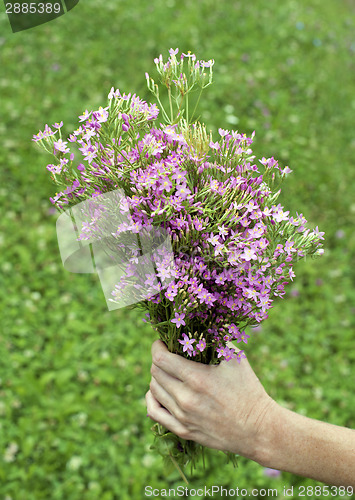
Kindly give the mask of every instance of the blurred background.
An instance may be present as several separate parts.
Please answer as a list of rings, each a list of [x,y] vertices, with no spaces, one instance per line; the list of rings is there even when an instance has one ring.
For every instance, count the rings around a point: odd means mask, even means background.
[[[137,311],[121,310],[108,312],[97,275],[69,274],[62,266],[56,240],[56,217],[48,198],[56,192],[45,166],[52,160],[30,140],[45,125],[64,120],[64,133],[72,132],[82,112],[104,106],[111,86],[149,100],[144,73],[154,74],[154,60],[161,52],[166,59],[170,47],[193,51],[201,59],[215,59],[214,84],[207,90],[200,107],[201,119],[214,133],[219,127],[236,129],[249,135],[255,130],[254,152],[258,158],[274,156],[283,167],[287,165],[294,171],[284,184],[280,201],[292,214],[303,213],[311,225],[325,232],[325,256],[298,264],[286,298],[277,302],[268,319],[254,331],[245,350],[251,363],[269,394],[283,405],[306,416],[354,428],[355,248],[355,167],[355,3],[345,0],[261,1],[163,0],[84,0],[64,16],[32,29],[13,34],[4,9],[0,16],[0,208],[0,500],[138,500],[144,497],[144,487],[172,488],[182,484],[176,472],[165,472],[161,459],[148,449],[153,441],[144,401],[150,378],[150,345],[157,336]],[[230,488],[278,488],[281,499],[283,488],[296,487],[322,484],[283,472],[274,474],[255,463],[240,457],[238,470],[227,464],[222,453],[210,452],[205,471],[200,466],[191,479],[190,488],[218,485]]]

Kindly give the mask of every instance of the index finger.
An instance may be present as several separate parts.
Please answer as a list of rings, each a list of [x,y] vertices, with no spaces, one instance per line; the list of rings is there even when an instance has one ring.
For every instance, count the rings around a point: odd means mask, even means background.
[[[152,354],[153,364],[155,365],[165,372],[181,381],[185,381],[191,372],[191,369],[203,369],[204,365],[185,358],[177,354],[170,353],[167,348],[165,344],[160,340],[156,340],[152,345]]]

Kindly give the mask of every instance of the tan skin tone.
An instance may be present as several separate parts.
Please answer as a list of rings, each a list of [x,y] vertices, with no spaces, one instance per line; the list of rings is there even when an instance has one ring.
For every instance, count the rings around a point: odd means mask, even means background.
[[[146,395],[147,412],[151,419],[158,422],[182,438],[192,440],[208,447],[232,452],[244,456],[265,466],[289,472],[321,481],[331,485],[355,486],[355,430],[332,425],[299,415],[280,406],[267,394],[251,367],[247,359],[242,359],[240,363],[235,359],[216,366],[204,365],[171,353],[167,349],[164,343],[159,340],[152,345],[152,360],[150,388]]]

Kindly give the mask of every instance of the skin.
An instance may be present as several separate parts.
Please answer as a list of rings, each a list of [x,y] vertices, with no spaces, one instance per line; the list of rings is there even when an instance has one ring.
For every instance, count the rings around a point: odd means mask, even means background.
[[[324,482],[331,485],[355,486],[355,430],[333,425],[305,417],[280,406],[267,394],[246,358],[239,363],[234,359],[216,366],[204,365],[169,352],[164,343],[159,340],[152,344],[152,360],[150,388],[146,395],[147,413],[152,420],[158,422],[183,439],[193,440],[208,447],[231,452],[244,456],[264,466],[285,471]]]

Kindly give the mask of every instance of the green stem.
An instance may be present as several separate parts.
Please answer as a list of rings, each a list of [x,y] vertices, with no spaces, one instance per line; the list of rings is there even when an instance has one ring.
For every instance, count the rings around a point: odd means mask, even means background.
[[[173,123],[173,109],[172,105],[171,90],[169,86],[168,90],[169,102],[170,109],[171,121],[170,123]]]
[[[157,100],[161,110],[163,114],[164,119],[167,123],[171,123],[167,114],[158,96],[156,94],[155,96]]]
[[[197,101],[194,108],[193,112],[191,116],[191,121],[193,117],[197,108],[202,94],[203,88],[201,88]]]
[[[168,452],[169,456],[174,465],[178,471],[180,475],[184,482],[188,485],[189,483],[187,479],[182,470],[174,458],[171,454],[166,443],[165,442]]]
[[[189,123],[189,97],[187,92],[186,97],[186,122]]]

